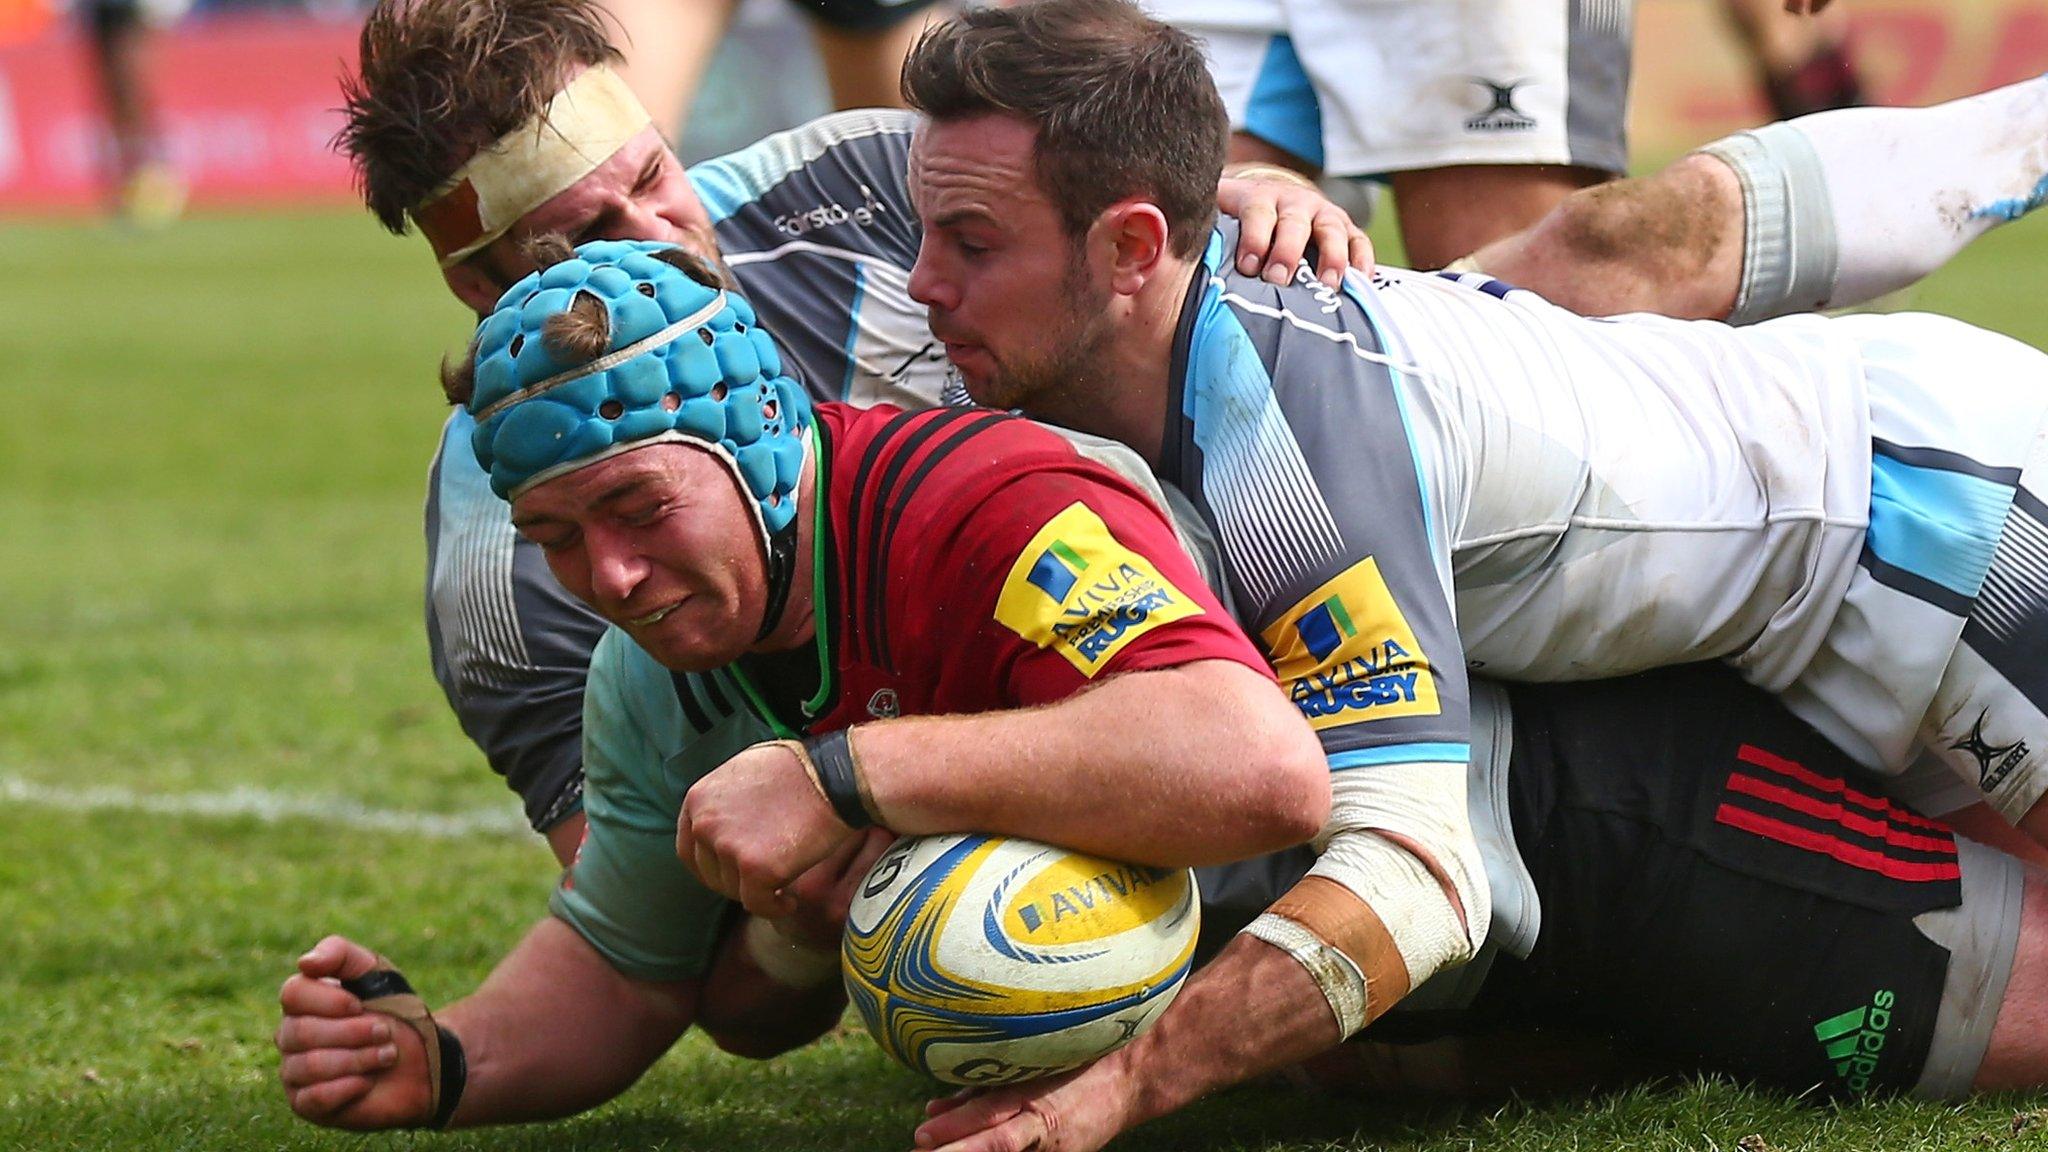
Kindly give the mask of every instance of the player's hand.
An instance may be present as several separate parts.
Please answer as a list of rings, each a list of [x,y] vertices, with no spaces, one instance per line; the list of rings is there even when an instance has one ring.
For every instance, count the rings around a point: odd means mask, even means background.
[[[779,931],[789,938],[821,951],[838,951],[850,905],[868,871],[896,837],[883,828],[870,828],[843,843],[837,850],[785,887],[783,892],[795,904],[791,913],[774,921]]]
[[[750,914],[777,920],[794,914],[797,903],[784,889],[807,871],[861,835],[840,820],[794,752],[775,743],[749,747],[695,783],[685,797],[677,829],[677,855],[711,889],[740,902]]]
[[[1318,252],[1316,277],[1327,286],[1337,287],[1347,267],[1370,272],[1375,258],[1371,241],[1343,209],[1330,201],[1316,188],[1276,174],[1271,166],[1253,166],[1246,177],[1228,176],[1218,184],[1218,208],[1239,220],[1238,270],[1244,275],[1257,275],[1274,284],[1290,283],[1311,241]]]
[[[357,978],[384,964],[374,952],[340,936],[328,936],[298,959],[298,972],[284,982],[279,997],[283,1015],[274,1038],[280,1057],[279,1074],[292,1111],[307,1121],[338,1128],[379,1129],[426,1123],[431,1117],[432,1094],[423,1042],[410,1027],[385,1015],[365,1010],[358,998],[340,987],[340,980]]]
[[[1074,1073],[990,1091],[970,1089],[953,1096],[932,1101],[927,1107],[928,1119],[914,1133],[915,1148],[926,1152],[1095,1152],[1133,1124],[1131,1091],[1114,1054]]]

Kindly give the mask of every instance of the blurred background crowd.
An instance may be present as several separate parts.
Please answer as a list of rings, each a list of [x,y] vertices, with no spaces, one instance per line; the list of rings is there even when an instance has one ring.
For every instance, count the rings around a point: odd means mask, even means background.
[[[190,207],[258,207],[346,202],[349,172],[327,145],[338,124],[336,78],[353,56],[358,0],[0,0],[0,214],[109,211],[136,225],[161,225]],[[1645,165],[1744,125],[1847,103],[1924,104],[1994,87],[2034,74],[2048,54],[2048,3],[2036,0],[1841,0],[1815,21],[1787,16],[1777,0],[1641,0],[1634,12],[1635,65],[1629,124],[1633,154]],[[617,0],[623,24],[634,31],[629,49],[636,87],[691,161],[727,150],[831,108],[876,103],[890,96],[890,64],[920,21],[865,34],[806,17],[803,0]]]

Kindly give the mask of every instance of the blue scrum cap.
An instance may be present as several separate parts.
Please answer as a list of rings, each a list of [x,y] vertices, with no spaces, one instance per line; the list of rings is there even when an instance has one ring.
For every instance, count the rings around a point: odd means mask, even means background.
[[[747,302],[735,292],[707,286],[653,254],[674,246],[644,241],[593,241],[577,247],[574,257],[527,276],[505,293],[475,335],[474,385],[468,408],[476,422],[471,444],[496,493],[510,501],[540,483],[632,449],[663,442],[689,442],[707,448],[726,462],[754,503],[766,543],[791,525],[812,412],[803,388],[783,374],[779,353]],[[605,305],[611,336],[605,353],[584,364],[564,359],[541,338],[544,324],[586,292]]]

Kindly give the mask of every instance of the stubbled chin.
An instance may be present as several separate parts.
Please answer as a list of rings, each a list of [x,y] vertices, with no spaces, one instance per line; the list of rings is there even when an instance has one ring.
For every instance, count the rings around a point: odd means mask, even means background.
[[[671,631],[669,626],[676,621],[671,617],[649,628],[641,630],[627,629],[629,636],[660,663],[673,671],[703,673],[731,664],[746,652],[742,630],[735,625],[732,638],[707,637],[699,630],[684,626]]]

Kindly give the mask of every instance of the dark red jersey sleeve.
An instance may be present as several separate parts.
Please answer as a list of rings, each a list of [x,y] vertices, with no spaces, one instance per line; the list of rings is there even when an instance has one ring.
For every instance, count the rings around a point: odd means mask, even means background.
[[[1165,518],[1148,497],[1114,472],[1082,457],[1062,437],[1020,421],[1006,421],[989,440],[969,500],[935,512],[928,540],[945,548],[931,555],[934,579],[967,579],[944,590],[949,611],[936,652],[942,677],[983,675],[998,668],[1008,704],[1025,705],[1063,698],[1110,674],[1225,658],[1270,675],[1266,662],[1205,584]]]

